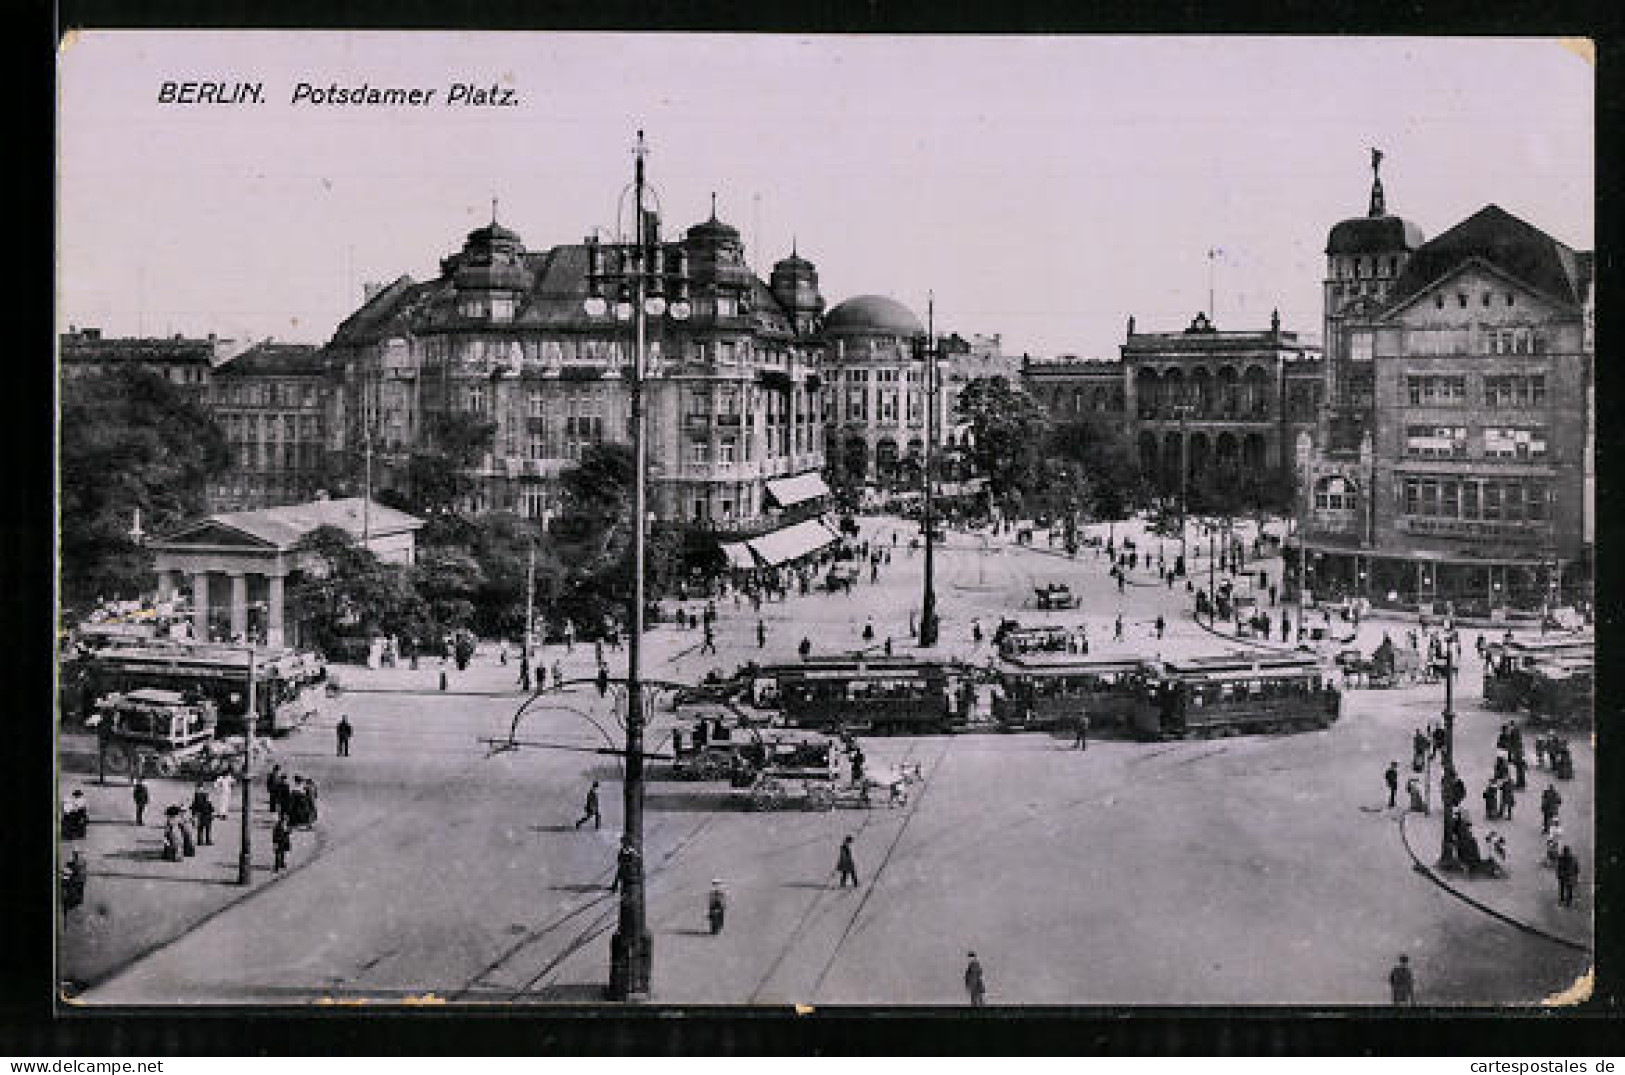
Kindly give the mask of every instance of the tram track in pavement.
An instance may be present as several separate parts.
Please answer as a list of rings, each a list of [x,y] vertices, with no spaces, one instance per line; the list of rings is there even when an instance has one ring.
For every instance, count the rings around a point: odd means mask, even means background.
[[[453,1001],[470,999],[473,994],[496,991],[506,992],[508,1002],[519,1001],[567,960],[606,932],[618,917],[619,895],[603,887],[614,877],[614,867],[593,879],[594,886],[605,889],[600,894],[556,916],[545,924],[529,931],[450,996]],[[594,911],[599,912],[586,927],[550,958],[517,989],[486,984],[491,975],[517,960],[529,949],[571,923]],[[646,874],[645,882],[663,873],[675,863],[679,855],[699,839],[720,815],[719,811],[709,815],[691,830]]]
[[[918,795],[911,800],[902,823],[871,877],[858,906],[842,931],[808,998],[809,1003],[815,999],[818,991],[838,957],[842,946],[851,934],[862,911],[932,783],[953,742],[953,736],[943,737],[943,745]],[[807,928],[813,921],[817,912],[826,905],[825,898],[830,890],[823,888],[813,897],[774,958],[749,994],[745,1002],[749,1004],[759,1003],[763,992],[777,975],[790,954],[801,941]],[[860,834],[870,826],[874,815],[868,813],[857,829]],[[901,761],[905,763],[912,758],[919,743],[910,744]]]

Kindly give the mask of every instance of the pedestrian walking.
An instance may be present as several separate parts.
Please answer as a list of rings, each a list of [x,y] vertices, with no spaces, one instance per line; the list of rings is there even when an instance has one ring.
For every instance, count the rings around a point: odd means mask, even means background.
[[[1482,794],[1485,810],[1486,819],[1491,821],[1499,819],[1499,793],[1498,784],[1492,779],[1486,784]]]
[[[1558,857],[1556,867],[1556,875],[1559,887],[1559,901],[1561,906],[1570,907],[1574,905],[1575,888],[1579,875],[1579,862],[1570,845],[1564,845]]]
[[[1512,755],[1512,765],[1515,777],[1514,782],[1515,788],[1521,791],[1527,789],[1527,760],[1520,749]]]
[[[977,1007],[984,1006],[985,1000],[985,982],[983,969],[974,951],[968,953],[968,962],[964,975],[964,982],[971,1005]]]
[[[1403,1006],[1415,1005],[1414,977],[1406,954],[1401,954],[1396,965],[1390,970],[1389,979],[1393,1004]]]
[[[144,812],[150,800],[150,793],[142,778],[137,777],[132,793],[135,811],[135,823],[139,826],[144,825]]]
[[[838,854],[837,870],[839,875],[839,887],[844,888],[849,878],[854,888],[859,885],[852,849],[853,837],[849,835],[844,838]]]
[[[765,648],[766,633],[765,622],[759,618],[756,628],[756,633],[758,641],[758,648]]]
[[[1075,739],[1075,748],[1081,751],[1086,750],[1089,725],[1089,719],[1086,714],[1080,713],[1076,720]]]
[[[1555,784],[1549,784],[1547,789],[1543,791],[1541,797],[1542,829],[1543,833],[1550,832],[1557,820],[1562,798],[1555,788]]]
[[[1166,624],[1164,617],[1160,613],[1154,622],[1157,640],[1163,640]]]
[[[212,845],[212,825],[214,813],[214,807],[208,793],[207,784],[199,782],[195,789],[191,809],[197,832],[197,837],[199,845]]]
[[[194,857],[196,853],[196,829],[189,812],[182,811],[178,814],[177,823],[180,833],[182,854],[186,857]]]
[[[890,657],[893,655],[894,649],[892,637],[888,635],[884,641],[884,652],[885,656]]]
[[[274,854],[273,871],[280,871],[286,868],[286,859],[291,847],[291,827],[285,817],[279,817],[273,827],[272,836],[272,843]]]
[[[438,675],[438,691],[445,692],[448,688],[448,673],[443,659]]]
[[[280,764],[273,764],[271,771],[267,775],[266,780],[269,808],[275,813],[280,813],[284,809],[283,800],[283,776]]]
[[[722,881],[718,879],[713,879],[707,900],[707,911],[711,935],[720,934],[724,926],[726,907],[726,896],[722,886]]]
[[[798,652],[801,658],[805,660],[809,657],[812,647],[810,638],[804,636],[798,646]]]
[[[1396,804],[1396,799],[1399,782],[1399,773],[1397,761],[1392,761],[1385,772],[1385,780],[1388,790],[1388,807],[1393,808]]]
[[[232,796],[233,778],[229,773],[222,773],[215,778],[214,785],[215,819],[220,820],[228,818],[230,813],[230,805]]]
[[[1123,638],[1123,624],[1120,612],[1115,618],[1114,623],[1114,641],[1121,641]]]
[[[1513,819],[1514,815],[1515,798],[1514,783],[1508,779],[1504,779],[1499,782],[1500,794],[1500,800],[1499,805],[1502,818],[1509,821]]]
[[[601,828],[601,820],[598,790],[599,782],[594,780],[586,795],[583,815],[575,822],[575,826],[578,830],[583,823],[589,819],[593,820],[595,829]]]
[[[871,619],[867,619],[861,633],[861,637],[865,643],[872,643],[875,636],[875,630]]]
[[[169,806],[165,812],[166,817],[164,835],[164,844],[162,856],[166,861],[178,861],[182,856],[182,839],[179,824],[180,809],[175,806]]]
[[[336,727],[337,756],[348,757],[350,753],[350,744],[353,733],[353,728],[348,719],[347,715],[342,715]]]

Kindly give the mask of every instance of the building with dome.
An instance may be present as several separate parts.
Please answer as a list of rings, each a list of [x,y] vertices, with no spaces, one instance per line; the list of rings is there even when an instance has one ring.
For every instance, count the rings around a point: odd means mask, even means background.
[[[1337,223],[1327,237],[1324,300],[1325,405],[1312,434],[1299,437],[1301,535],[1307,588],[1317,596],[1347,594],[1402,608],[1501,617],[1558,600],[1568,604],[1589,594],[1592,535],[1593,260],[1492,204],[1428,242],[1416,226],[1387,212],[1375,151],[1368,214]]]
[[[824,319],[824,401],[826,448],[831,472],[843,483],[858,485],[917,481],[927,434],[927,386],[925,360],[916,354],[916,344],[927,332],[919,317],[900,302],[881,295],[860,295],[832,307]],[[949,392],[937,392],[935,426],[940,444],[951,435]],[[938,359],[938,377],[948,372],[948,361]]]
[[[326,348],[335,374],[328,455],[356,486],[370,441],[374,490],[404,489],[411,452],[433,442],[443,415],[474,414],[496,425],[494,446],[479,467],[472,507],[546,519],[559,503],[559,476],[597,442],[630,442],[631,326],[585,314],[588,260],[586,242],[530,251],[516,232],[494,221],[468,234],[461,250],[442,260],[439,277],[422,283],[405,277],[371,291],[365,303],[338,327]],[[659,521],[675,524],[742,566],[757,564],[751,543],[801,521],[822,506],[824,450],[819,331],[824,309],[815,266],[795,252],[775,265],[766,283],[749,268],[738,230],[717,218],[713,216],[660,246],[673,261],[680,250],[689,263],[693,316],[687,322],[650,318],[645,393],[650,508]],[[762,545],[778,558],[795,551],[779,539]]]

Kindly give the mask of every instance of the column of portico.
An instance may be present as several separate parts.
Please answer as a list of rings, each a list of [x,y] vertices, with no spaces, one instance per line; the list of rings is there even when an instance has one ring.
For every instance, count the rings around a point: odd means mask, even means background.
[[[284,612],[284,586],[285,576],[281,574],[271,574],[267,576],[268,590],[268,600],[266,638],[267,646],[278,647],[285,645]]]
[[[176,590],[175,573],[167,570],[161,570],[157,572],[158,593],[157,598],[160,603],[167,603],[172,601]]]
[[[201,641],[207,641],[209,636],[208,575],[206,571],[194,570],[191,574],[192,585],[193,619],[194,637]]]
[[[246,574],[241,571],[234,571],[229,574],[231,586],[230,609],[230,634],[233,640],[247,637],[247,595]]]

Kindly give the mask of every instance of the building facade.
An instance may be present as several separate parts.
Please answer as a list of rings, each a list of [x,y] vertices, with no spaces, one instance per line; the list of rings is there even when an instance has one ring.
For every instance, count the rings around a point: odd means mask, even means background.
[[[1183,331],[1136,333],[1131,325],[1122,349],[1125,431],[1144,473],[1165,491],[1179,488],[1182,469],[1188,482],[1198,482],[1214,468],[1260,473],[1272,470],[1290,471],[1297,434],[1312,431],[1319,403],[1319,386],[1323,376],[1319,347],[1281,329],[1279,315],[1273,315],[1269,329],[1260,331],[1220,331],[1200,312]]]
[[[1180,488],[1182,466],[1189,481],[1197,481],[1214,467],[1291,471],[1299,438],[1313,432],[1322,397],[1324,373],[1319,346],[1281,328],[1277,317],[1266,330],[1219,332],[1205,314],[1198,314],[1184,331],[1137,333],[1132,317],[1117,360],[1025,360],[1021,382],[1057,423],[1089,421],[1116,432],[1134,453],[1146,478],[1165,493]]]
[[[1306,587],[1314,594],[1357,594],[1377,603],[1457,614],[1501,614],[1587,598],[1590,584],[1593,269],[1591,253],[1577,252],[1492,204],[1426,243],[1416,227],[1387,213],[1380,178],[1374,178],[1368,214],[1336,224],[1328,238],[1324,291],[1327,406],[1305,451],[1301,519]]]
[[[908,484],[918,482],[927,438],[928,363],[919,346],[927,331],[916,315],[903,304],[882,295],[864,295],[848,299],[830,310],[823,327],[825,345],[823,375],[826,449],[831,471],[851,484]],[[936,368],[936,442],[946,444],[951,432],[952,401],[948,384],[951,361],[939,356]]]
[[[188,338],[180,335],[164,338],[105,338],[97,328],[70,327],[70,331],[59,336],[59,372],[64,381],[136,365],[165,378],[196,402],[206,403],[214,367],[230,350],[230,341],[220,340],[213,333],[205,338]]]
[[[214,369],[207,397],[211,413],[232,447],[232,467],[211,485],[209,503],[215,511],[242,511],[311,501],[326,485],[325,419],[327,404],[325,354],[314,346],[266,342],[232,355]]]
[[[421,284],[404,277],[381,289],[339,327],[327,348],[334,381],[327,433],[330,460],[355,478],[369,454],[374,488],[401,488],[412,449],[431,442],[441,416],[458,412],[495,423],[495,444],[479,467],[474,510],[509,510],[531,518],[547,518],[559,503],[559,476],[596,442],[629,442],[632,325],[586,315],[588,244],[529,251],[516,233],[494,222],[469,234],[461,250],[443,260],[439,278]],[[718,535],[764,534],[802,517],[822,494],[823,417],[818,375],[823,305],[814,264],[794,254],[778,263],[765,283],[748,267],[738,231],[713,217],[660,247],[669,264],[685,258],[691,273],[692,319],[649,318],[645,390],[650,509],[659,520]],[[782,484],[804,474],[818,480]]]

